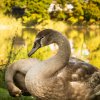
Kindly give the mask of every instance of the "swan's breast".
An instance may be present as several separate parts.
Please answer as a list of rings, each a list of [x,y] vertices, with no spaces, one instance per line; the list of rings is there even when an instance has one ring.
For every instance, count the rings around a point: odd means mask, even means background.
[[[43,78],[41,74],[41,70],[42,72],[41,68],[41,64],[37,64],[37,65],[31,68],[27,73],[25,79],[25,84],[27,89],[30,93],[32,96],[42,97],[42,99],[45,95],[45,89],[47,92],[48,88],[47,90],[48,87],[46,87],[45,82],[45,80],[42,80]]]
[[[69,88],[65,88],[64,84],[62,79],[55,77],[50,78],[46,79],[43,79],[42,81],[41,77],[37,77],[35,76],[33,79],[33,75],[34,75],[36,74],[33,74],[33,69],[32,69],[30,70],[29,70],[25,78],[25,84],[27,89],[30,93],[32,96],[36,96],[40,98],[43,98],[43,100],[68,100],[66,99],[66,95],[67,95],[71,92],[67,93],[66,94],[66,90]]]

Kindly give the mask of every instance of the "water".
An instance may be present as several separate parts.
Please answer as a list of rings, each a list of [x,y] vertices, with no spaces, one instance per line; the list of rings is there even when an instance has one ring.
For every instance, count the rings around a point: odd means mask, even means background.
[[[98,67],[100,67],[99,58],[100,60],[100,28],[97,26],[93,27],[68,27],[65,31],[64,33],[67,38],[69,39],[71,47],[72,55],[76,57],[84,60],[91,63],[92,64]],[[1,44],[0,53],[0,64],[4,64],[8,61],[9,57],[8,57],[11,50],[12,48],[11,61],[12,62],[18,60],[18,59],[27,58],[27,55],[30,49],[32,48],[33,42],[37,33],[38,33],[38,29],[32,28],[24,28],[19,31],[7,30],[1,30],[0,33],[0,46]],[[42,60],[46,59],[52,55],[56,49],[55,45],[47,47],[46,48],[40,49],[41,50],[32,57],[34,57],[38,58]],[[13,41],[13,46],[11,49],[12,42]],[[14,42],[13,39],[13,37],[15,37],[14,40]],[[42,52],[46,51],[45,52],[45,53]],[[40,57],[41,56],[43,57]]]

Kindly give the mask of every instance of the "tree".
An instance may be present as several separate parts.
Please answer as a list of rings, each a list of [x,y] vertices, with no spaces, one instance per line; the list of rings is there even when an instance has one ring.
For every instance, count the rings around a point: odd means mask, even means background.
[[[100,18],[100,0],[89,0],[89,2],[84,4],[83,9],[84,7],[84,18],[88,21],[91,19],[99,20]]]

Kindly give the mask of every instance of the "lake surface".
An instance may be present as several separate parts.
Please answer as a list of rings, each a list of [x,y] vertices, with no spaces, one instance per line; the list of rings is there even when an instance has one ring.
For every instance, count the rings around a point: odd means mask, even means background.
[[[67,28],[63,33],[69,40],[71,46],[72,56],[79,58],[91,63],[92,64],[98,67],[100,67],[100,61],[99,63],[100,55],[100,28],[99,26],[87,27],[81,27],[83,26],[75,27],[71,26]],[[27,58],[27,55],[31,48],[32,48],[33,42],[37,33],[39,32],[39,30],[35,28],[23,28],[18,30],[8,29],[0,30],[0,46],[1,44],[0,51],[0,65],[7,63],[7,62],[10,56],[10,63],[11,63],[19,59],[26,58]],[[37,51],[32,57],[35,57],[42,60],[49,58],[51,56],[56,53],[57,49],[57,47],[56,45],[52,45],[52,46],[45,47]]]

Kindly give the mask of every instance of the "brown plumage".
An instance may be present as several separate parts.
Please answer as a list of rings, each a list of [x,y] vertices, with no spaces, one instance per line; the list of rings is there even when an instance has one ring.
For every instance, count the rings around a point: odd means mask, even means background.
[[[44,61],[38,63],[29,68],[28,69],[25,74],[25,87],[29,92],[32,96],[34,96],[38,97],[39,100],[92,100],[95,96],[93,98],[93,94],[95,94],[98,92],[96,88],[97,87],[99,83],[96,84],[96,86],[92,87],[93,81],[91,84],[91,80],[94,78],[94,74],[98,72],[98,75],[96,76],[99,76],[99,69],[81,60],[76,58],[70,57],[71,52],[70,50],[70,46],[68,40],[60,33],[54,30],[50,29],[47,29],[40,32],[39,33],[36,37],[36,39],[34,43],[34,46],[30,52],[29,55],[30,56],[41,47],[48,45],[52,43],[56,43],[59,47],[58,53],[54,56]],[[19,71],[16,67],[16,69],[13,75],[11,76],[14,76],[15,72],[24,73],[24,70],[21,69],[21,67]],[[20,83],[19,79],[16,79],[18,83]],[[26,67],[28,64],[27,62]],[[15,66],[11,67],[14,68],[14,67]],[[7,74],[6,77],[8,77]],[[13,82],[14,81],[10,82],[13,83]],[[95,91],[92,90],[95,89]],[[15,65],[17,65],[16,63]],[[23,80],[24,82],[24,79]],[[21,87],[20,88],[21,90]]]

